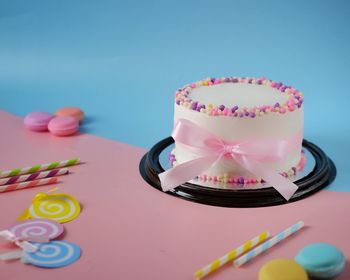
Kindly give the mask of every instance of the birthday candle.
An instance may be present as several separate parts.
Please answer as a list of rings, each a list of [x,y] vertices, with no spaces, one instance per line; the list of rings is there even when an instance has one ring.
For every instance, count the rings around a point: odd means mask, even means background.
[[[39,171],[50,170],[57,168],[65,167],[75,165],[79,163],[81,159],[77,158],[61,161],[59,161],[43,164],[36,165],[28,167],[13,169],[12,170],[0,171],[0,178],[12,177],[15,176],[23,174],[27,174],[37,172]]]
[[[41,179],[44,178],[51,177],[68,174],[69,172],[68,168],[63,168],[59,169],[56,169],[28,174],[15,176],[6,178],[0,179],[0,186],[2,185],[6,185],[23,182],[30,181],[37,179]]]
[[[304,226],[304,222],[303,221],[299,221],[299,222],[284,230],[262,244],[250,251],[246,254],[235,260],[233,264],[236,266],[240,266],[244,264],[252,259],[281,241],[285,239],[292,234],[299,230]]]

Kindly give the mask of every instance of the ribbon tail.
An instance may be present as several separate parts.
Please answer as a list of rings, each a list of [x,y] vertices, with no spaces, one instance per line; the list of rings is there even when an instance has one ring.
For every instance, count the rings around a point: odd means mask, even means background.
[[[279,174],[275,171],[265,167],[258,162],[247,157],[240,155],[235,155],[234,157],[238,163],[249,171],[253,174],[264,179],[265,181],[269,183],[288,201],[298,189],[298,186],[292,182],[288,179]]]
[[[218,156],[216,155],[211,156],[201,157],[175,166],[168,170],[159,174],[159,178],[161,183],[162,190],[167,191],[173,189],[186,182],[194,178],[201,173],[209,168],[218,160]]]
[[[24,250],[24,251],[29,252],[35,252],[39,249],[36,246],[26,241],[17,241],[16,244],[18,246]]]
[[[3,230],[1,231],[0,232],[0,238],[3,238],[3,240],[8,241],[10,240],[8,239],[14,237],[14,235],[11,231],[7,230]]]
[[[0,260],[7,261],[18,259],[21,259],[23,254],[23,252],[19,250],[15,250],[17,251],[13,251],[6,253],[0,255]]]
[[[31,218],[29,212],[29,210],[27,209],[23,211],[21,215],[17,218],[17,222],[23,221],[28,219]]]
[[[16,245],[22,249],[27,252],[34,252],[38,250],[38,248],[32,244],[25,240],[20,240],[16,238],[15,234],[8,230],[2,230],[4,231],[0,231],[0,237],[10,242],[14,242]]]

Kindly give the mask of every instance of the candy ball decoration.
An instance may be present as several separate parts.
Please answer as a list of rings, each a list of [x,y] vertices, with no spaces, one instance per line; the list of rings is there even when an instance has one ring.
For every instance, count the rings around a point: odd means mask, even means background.
[[[72,220],[76,218],[80,213],[80,205],[78,201],[73,197],[67,194],[53,194],[49,195],[47,194],[41,193],[36,195],[36,196],[28,210],[29,216],[33,218],[45,218],[54,220],[60,223],[64,223]]]
[[[28,241],[37,242],[47,242],[50,240],[54,239],[62,234],[64,230],[64,226],[53,220],[47,219],[30,219],[17,223],[9,229],[17,238],[22,238]]]
[[[22,259],[23,263],[28,263],[39,267],[48,268],[56,268],[66,266],[70,264],[75,262],[80,257],[81,253],[80,247],[70,242],[64,241],[53,241],[46,243],[35,243],[33,244],[39,248],[36,252],[24,252]]]

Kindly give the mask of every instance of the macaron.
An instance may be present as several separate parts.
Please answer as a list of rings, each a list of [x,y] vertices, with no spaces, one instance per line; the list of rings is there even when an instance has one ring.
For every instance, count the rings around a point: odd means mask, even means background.
[[[78,107],[63,107],[65,108],[60,108],[60,109],[56,111],[55,116],[59,116],[57,117],[64,116],[71,116],[75,118],[81,123],[84,117],[84,112]]]
[[[54,135],[59,136],[69,136],[74,134],[78,131],[79,127],[79,123],[77,119],[71,116],[62,116],[60,117],[56,117],[51,120],[48,125],[48,128],[50,132]]]
[[[24,123],[27,128],[33,131],[47,131],[48,129],[48,123],[55,117],[51,114],[46,112],[30,112],[24,119]]]
[[[308,280],[308,276],[305,270],[297,263],[293,260],[289,259],[275,259],[268,262],[259,270],[258,279],[261,280]]]
[[[326,243],[315,243],[308,245],[301,249],[295,258],[295,261],[305,268],[308,274],[311,278],[322,279],[327,279],[335,277],[343,271],[345,267],[345,258],[342,252],[336,247],[330,244]]]

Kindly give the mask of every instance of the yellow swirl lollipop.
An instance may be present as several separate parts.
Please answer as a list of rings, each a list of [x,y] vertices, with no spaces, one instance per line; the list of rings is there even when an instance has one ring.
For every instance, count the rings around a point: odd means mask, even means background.
[[[45,218],[54,220],[60,223],[64,223],[72,220],[76,218],[80,213],[80,205],[78,201],[73,197],[67,194],[52,194],[38,193],[35,197],[32,204],[28,210],[28,215],[32,218]]]

